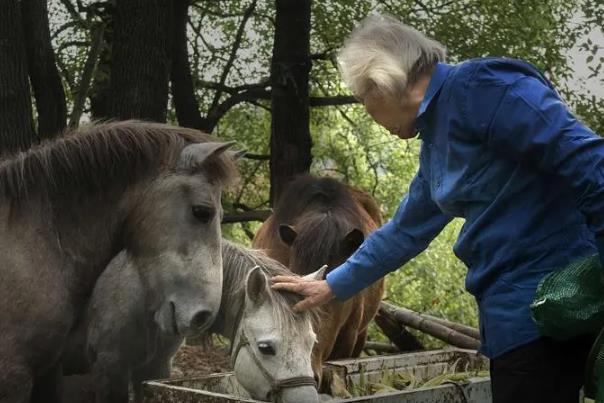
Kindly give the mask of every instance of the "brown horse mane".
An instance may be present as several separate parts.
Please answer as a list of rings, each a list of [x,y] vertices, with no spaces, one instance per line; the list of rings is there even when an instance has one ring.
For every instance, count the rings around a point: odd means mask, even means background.
[[[329,259],[338,253],[344,236],[352,229],[357,228],[365,233],[366,225],[363,213],[346,185],[334,179],[325,177],[316,177],[305,175],[294,179],[288,186],[276,204],[274,210],[275,219],[273,225],[287,224],[294,225],[298,233],[296,240],[296,258],[304,263],[306,271],[297,274],[307,274],[328,263]],[[279,228],[273,228],[271,232],[276,233]]]
[[[111,186],[125,186],[174,165],[186,144],[205,142],[214,140],[211,136],[196,130],[156,123],[132,121],[113,122],[90,124],[79,129],[66,132],[60,138],[42,143],[26,151],[4,157],[0,161],[0,196],[10,199],[23,199],[38,193],[49,195],[60,193],[75,192],[87,194],[100,191],[106,191]],[[207,166],[203,167],[214,180],[227,183],[238,174],[234,162],[231,158],[221,157],[213,159]]]

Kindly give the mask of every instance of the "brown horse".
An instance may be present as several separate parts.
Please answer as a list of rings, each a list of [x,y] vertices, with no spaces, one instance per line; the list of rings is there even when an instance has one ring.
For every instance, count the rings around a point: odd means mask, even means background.
[[[220,305],[222,283],[220,190],[236,175],[233,153],[225,152],[231,144],[214,141],[198,131],[165,125],[136,122],[118,122],[90,126],[0,162],[0,356],[0,402],[58,402],[61,375],[60,358],[69,333],[82,315],[95,283],[111,259],[123,248],[137,265],[141,282],[150,290],[150,317],[163,331],[183,335],[202,332],[209,327]]]
[[[290,183],[274,207],[274,213],[264,223],[256,234],[253,244],[255,248],[264,249],[267,254],[290,268],[295,274],[306,275],[325,264],[328,265],[327,272],[344,262],[362,243],[366,235],[380,226],[381,220],[378,207],[372,198],[360,190],[343,184],[333,179],[301,176]],[[383,294],[384,284],[381,280],[345,302],[334,301],[328,304],[322,326],[317,330],[318,342],[313,353],[313,368],[317,376],[321,377],[321,365],[325,360],[359,356],[366,340],[368,324],[377,312]]]

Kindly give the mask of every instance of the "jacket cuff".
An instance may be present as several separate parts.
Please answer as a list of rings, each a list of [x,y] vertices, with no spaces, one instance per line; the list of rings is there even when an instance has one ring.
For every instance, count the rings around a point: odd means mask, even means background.
[[[327,283],[338,301],[343,301],[349,298],[355,294],[357,290],[352,277],[352,272],[348,268],[347,264],[344,263],[327,274],[326,279]]]

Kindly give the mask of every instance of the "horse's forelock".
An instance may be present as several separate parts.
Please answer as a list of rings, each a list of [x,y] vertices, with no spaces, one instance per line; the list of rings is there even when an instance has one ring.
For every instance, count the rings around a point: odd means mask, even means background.
[[[357,210],[339,209],[335,209],[327,211],[310,211],[297,219],[295,225],[297,234],[290,261],[294,261],[297,267],[291,267],[298,274],[305,275],[315,271],[324,264],[328,264],[335,259],[347,258],[347,256],[338,256],[341,252],[342,243],[348,232],[356,228],[364,232],[364,225]],[[300,267],[301,263],[305,267]]]
[[[262,251],[243,247],[231,242],[223,240],[222,252],[223,256],[224,278],[223,301],[236,294],[245,292],[245,283],[248,274],[255,266],[259,266],[263,272],[268,278],[279,275],[292,275],[293,273],[280,263],[266,256]],[[272,308],[274,315],[282,325],[293,329],[299,321],[309,320],[314,326],[321,311],[316,309],[299,313],[293,312],[293,305],[298,302],[300,297],[296,294],[274,290],[268,286],[267,291],[268,301]]]
[[[275,205],[274,212],[277,223],[291,223],[297,218],[309,210],[326,209],[341,207],[352,209],[356,208],[355,201],[351,198],[346,186],[342,183],[332,178],[319,178],[308,175],[303,175],[298,177],[289,183]]]

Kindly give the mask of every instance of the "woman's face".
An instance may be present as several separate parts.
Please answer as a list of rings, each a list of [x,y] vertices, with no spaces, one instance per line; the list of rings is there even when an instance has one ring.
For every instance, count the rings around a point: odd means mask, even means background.
[[[402,139],[408,139],[416,136],[415,121],[419,107],[419,103],[416,104],[409,101],[409,97],[405,96],[399,99],[392,96],[378,93],[372,93],[365,97],[362,101],[367,113],[380,125],[386,129],[392,134]]]

